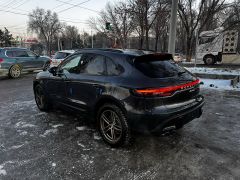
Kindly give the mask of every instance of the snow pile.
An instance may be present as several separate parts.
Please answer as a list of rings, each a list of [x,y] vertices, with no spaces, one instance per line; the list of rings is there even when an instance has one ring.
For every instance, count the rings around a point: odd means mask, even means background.
[[[231,90],[240,91],[240,84],[238,84],[235,88],[231,86],[231,80],[214,79],[200,79],[203,84],[201,84],[201,88],[206,88],[220,90]]]
[[[213,68],[196,67],[195,67],[190,67],[192,68],[184,68],[186,69],[192,73],[204,74],[208,74],[223,75],[240,75],[240,69],[234,69],[233,71],[233,69]]]

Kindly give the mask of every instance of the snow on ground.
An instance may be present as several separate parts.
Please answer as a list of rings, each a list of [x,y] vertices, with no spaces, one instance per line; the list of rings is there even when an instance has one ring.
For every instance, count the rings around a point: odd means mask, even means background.
[[[56,134],[58,130],[56,129],[49,129],[45,131],[44,134],[40,135],[42,137],[46,137],[48,135],[54,133],[52,134]]]
[[[86,126],[79,126],[81,127],[76,127],[77,130],[82,131],[87,130],[89,128]]]
[[[0,175],[4,175],[5,177],[6,173],[7,175],[6,170],[2,169],[4,168],[1,164],[0,166]]]
[[[215,89],[218,90],[231,90],[240,91],[240,84],[239,82],[236,88],[235,86],[235,88],[231,86],[231,82],[230,80],[214,79],[200,79],[203,84],[202,83],[201,88]]]
[[[235,69],[233,70],[228,68],[222,69],[224,68],[219,69],[221,68],[213,68],[197,67],[186,67],[188,68],[184,68],[193,73],[205,74],[209,74],[224,75],[240,75],[240,69]]]

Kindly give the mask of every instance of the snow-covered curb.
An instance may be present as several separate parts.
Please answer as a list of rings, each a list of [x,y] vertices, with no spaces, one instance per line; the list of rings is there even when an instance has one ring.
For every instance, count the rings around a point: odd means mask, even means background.
[[[223,75],[234,75],[238,76],[239,75],[240,77],[240,69],[236,69],[232,70],[232,69],[213,68],[197,67],[190,67],[192,68],[186,67],[188,68],[184,68],[193,73],[204,74],[208,74]]]
[[[238,83],[238,84],[235,88],[231,86],[231,80],[227,80],[215,79],[200,79],[203,84],[202,83],[201,88],[220,90],[227,90],[240,91],[240,83]]]

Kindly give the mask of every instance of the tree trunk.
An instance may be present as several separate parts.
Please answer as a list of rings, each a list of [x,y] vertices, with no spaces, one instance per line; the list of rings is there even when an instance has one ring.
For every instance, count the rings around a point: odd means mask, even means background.
[[[156,34],[155,39],[155,52],[159,51],[158,50],[158,44],[159,36],[160,35]]]
[[[192,55],[192,38],[187,38],[186,51],[186,61],[189,62],[191,61]]]
[[[148,32],[150,31],[146,30],[145,34],[146,42],[146,50],[149,50],[149,33]]]

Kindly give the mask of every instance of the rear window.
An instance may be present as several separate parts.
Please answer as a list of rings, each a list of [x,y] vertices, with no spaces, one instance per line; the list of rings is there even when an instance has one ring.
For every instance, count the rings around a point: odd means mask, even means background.
[[[135,67],[145,75],[152,78],[160,78],[173,77],[186,72],[184,68],[183,68],[177,64],[171,59],[164,60],[160,56],[159,59],[155,57],[153,58],[150,57],[152,56],[147,56],[144,58],[145,57],[140,57],[142,58],[138,60],[136,57],[136,60],[134,62]]]

